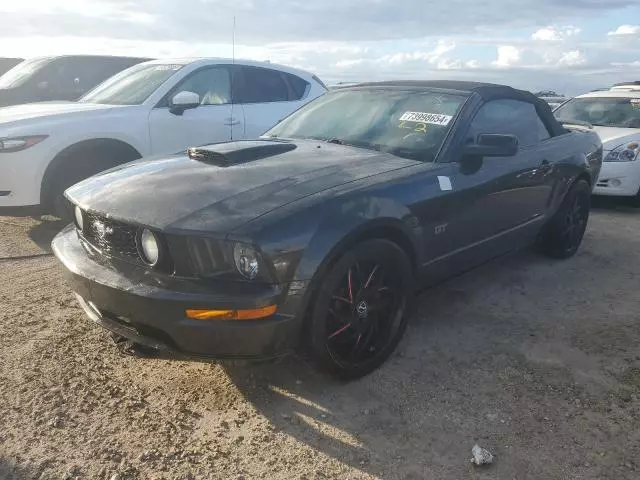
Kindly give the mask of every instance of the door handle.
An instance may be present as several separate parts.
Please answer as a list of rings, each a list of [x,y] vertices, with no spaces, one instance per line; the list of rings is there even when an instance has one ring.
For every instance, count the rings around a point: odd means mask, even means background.
[[[234,118],[226,118],[225,125],[230,126],[240,125],[241,122],[238,120]]]
[[[539,170],[544,174],[548,173],[553,167],[553,165],[547,159],[543,159],[540,164],[540,166]]]

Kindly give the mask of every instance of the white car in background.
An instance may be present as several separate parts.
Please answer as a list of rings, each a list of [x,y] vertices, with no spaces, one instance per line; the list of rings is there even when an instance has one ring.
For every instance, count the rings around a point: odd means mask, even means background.
[[[68,205],[62,194],[65,189],[81,180],[106,169],[143,157],[181,152],[189,147],[227,141],[256,138],[282,119],[308,102],[325,93],[326,88],[317,77],[304,71],[268,63],[222,59],[183,59],[146,62],[127,69],[104,82],[77,102],[47,102],[0,108],[0,213],[51,212],[68,217]]]
[[[634,197],[640,201],[640,91],[618,89],[614,90],[592,92],[574,98],[553,111],[556,118],[565,123],[578,122],[585,122],[592,125],[601,138],[603,145],[603,164],[593,194]]]

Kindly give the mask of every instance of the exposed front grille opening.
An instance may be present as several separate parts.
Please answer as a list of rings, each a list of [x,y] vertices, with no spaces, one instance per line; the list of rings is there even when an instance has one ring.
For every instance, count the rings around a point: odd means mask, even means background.
[[[139,264],[143,264],[138,252],[136,241],[137,232],[137,228],[130,225],[93,214],[85,212],[84,227],[82,234],[85,240],[98,251],[103,254],[112,257],[121,258],[125,260]]]
[[[132,322],[129,318],[115,314],[106,310],[96,307],[101,316],[117,323],[124,327],[133,333],[154,340],[171,348],[175,349],[176,345],[172,338],[164,331],[158,328],[139,323]]]
[[[9,196],[11,193],[11,191],[0,191],[0,197]]]

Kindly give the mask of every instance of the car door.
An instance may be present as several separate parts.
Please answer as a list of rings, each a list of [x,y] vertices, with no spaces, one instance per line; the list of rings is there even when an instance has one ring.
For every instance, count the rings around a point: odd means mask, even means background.
[[[310,87],[309,83],[297,76],[276,70],[265,68],[249,66],[238,66],[237,100],[243,107],[245,115],[245,132],[246,138],[257,138],[280,121],[305,103],[304,99]]]
[[[500,99],[487,102],[477,111],[462,139],[462,144],[473,144],[480,134],[511,134],[519,138],[519,149],[516,155],[508,157],[463,158],[460,154],[453,156],[452,185],[456,194],[452,197],[455,204],[448,228],[448,247],[451,251],[477,246],[491,239],[504,238],[503,246],[508,248],[537,232],[548,210],[555,180],[551,172],[553,165],[544,144],[550,137],[533,104],[513,99]],[[498,253],[495,249],[489,249],[491,254]]]
[[[232,104],[231,69],[229,65],[215,65],[196,70],[180,82],[149,114],[149,126],[152,154],[174,153],[192,147],[244,138],[244,115],[242,106]],[[198,106],[181,111],[171,108],[171,99],[180,92],[192,92],[199,96],[200,102]]]

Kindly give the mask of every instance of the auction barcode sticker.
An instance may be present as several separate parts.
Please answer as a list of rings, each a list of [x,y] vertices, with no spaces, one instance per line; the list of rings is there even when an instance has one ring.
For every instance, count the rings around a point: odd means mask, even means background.
[[[446,126],[450,122],[453,117],[448,115],[420,112],[405,112],[400,119],[400,121],[408,121],[412,122],[433,124]]]

